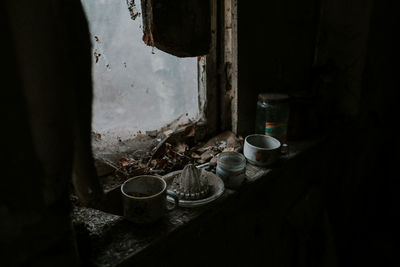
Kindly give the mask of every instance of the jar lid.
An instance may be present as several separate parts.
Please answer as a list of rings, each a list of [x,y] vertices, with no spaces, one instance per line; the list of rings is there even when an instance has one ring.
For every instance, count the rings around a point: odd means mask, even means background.
[[[258,95],[258,100],[265,102],[284,102],[288,100],[288,96],[287,94],[273,93],[263,93]]]

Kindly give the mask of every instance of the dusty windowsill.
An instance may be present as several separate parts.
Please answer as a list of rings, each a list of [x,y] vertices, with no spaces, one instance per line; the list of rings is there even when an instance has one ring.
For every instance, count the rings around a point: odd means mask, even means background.
[[[205,143],[206,132],[207,130],[205,122],[200,120],[196,122],[190,122],[173,127],[169,125],[158,131],[153,131],[138,135],[133,138],[126,140],[122,140],[116,144],[112,145],[100,141],[94,138],[93,151],[97,173],[104,190],[108,191],[123,183],[128,177],[144,174],[154,175],[151,171],[143,173],[126,173],[122,167],[120,160],[124,158],[129,162],[129,159],[144,160],[145,166],[149,168],[147,160],[154,155],[155,150],[166,143],[172,144],[176,146],[179,143],[191,142],[194,147]],[[117,177],[115,171],[119,170],[122,177]],[[165,175],[166,168],[163,173],[157,175]],[[140,168],[138,165],[132,167]],[[185,136],[189,133],[193,135]],[[175,167],[179,168],[179,163]]]
[[[168,214],[159,222],[150,226],[137,226],[127,221],[122,217],[83,207],[75,207],[73,210],[73,221],[74,225],[77,230],[77,235],[81,256],[85,263],[95,266],[117,266],[128,261],[131,261],[145,253],[153,248],[158,244],[162,242],[194,224],[203,222],[208,220],[212,220],[213,216],[223,211],[232,202],[237,201],[239,195],[245,195],[252,192],[257,188],[259,183],[269,182],[279,177],[279,170],[284,169],[286,164],[319,143],[319,141],[306,141],[289,143],[289,155],[284,158],[275,166],[269,169],[259,168],[249,164],[247,165],[246,174],[246,181],[237,191],[226,189],[224,193],[218,200],[205,206],[197,208],[178,208]]]

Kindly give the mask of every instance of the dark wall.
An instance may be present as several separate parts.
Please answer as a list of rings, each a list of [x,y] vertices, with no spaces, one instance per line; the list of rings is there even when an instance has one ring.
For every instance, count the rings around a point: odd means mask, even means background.
[[[293,120],[292,126],[299,124],[302,118],[310,117],[308,121],[301,121],[302,127],[310,130],[306,133],[306,129],[293,129],[288,133],[292,138],[308,136],[320,128],[328,127],[326,121],[348,118],[354,118],[358,113],[363,71],[365,66],[367,42],[370,29],[370,19],[373,0],[366,1],[356,0],[351,1],[317,0],[299,1],[266,1],[256,4],[244,1],[238,3],[238,62],[239,113],[238,133],[245,135],[251,133],[254,128],[257,94],[267,92],[281,92],[288,93],[292,96]],[[317,118],[308,113],[318,113]],[[303,113],[302,117],[297,114]]]
[[[310,176],[322,176],[324,183],[323,194],[328,214],[333,226],[334,235],[340,266],[356,266],[369,263],[378,266],[399,266],[395,255],[399,248],[398,244],[399,236],[394,234],[399,221],[399,213],[395,207],[399,200],[397,192],[400,188],[395,176],[398,157],[395,149],[400,146],[396,133],[396,94],[399,89],[398,66],[399,55],[395,38],[399,24],[397,12],[400,6],[394,1],[341,1],[321,0],[298,4],[294,1],[270,1],[262,3],[239,2],[238,27],[239,100],[239,133],[245,135],[251,133],[254,126],[255,110],[258,93],[275,90],[290,93],[295,99],[288,128],[296,127],[289,139],[303,139],[323,135],[327,136],[328,140],[318,157],[314,158],[314,168]],[[301,56],[288,56],[294,48]],[[296,19],[296,24],[290,23]]]
[[[257,94],[264,92],[282,92],[303,90],[310,87],[310,78],[314,55],[319,7],[318,1],[314,0],[307,1],[263,1],[259,3],[255,3],[248,1],[238,1],[238,59],[239,119],[238,132],[242,134],[251,133],[254,128]]]
[[[335,221],[337,238],[342,259],[346,259],[349,266],[357,264],[366,264],[384,266],[399,266],[399,260],[396,256],[400,248],[398,244],[399,236],[396,229],[400,221],[399,213],[396,207],[400,200],[398,192],[400,185],[396,178],[397,164],[399,157],[394,148],[399,147],[396,127],[395,96],[400,87],[399,78],[394,74],[399,72],[398,62],[399,54],[396,48],[399,44],[395,37],[399,23],[397,12],[400,6],[398,2],[392,1],[374,1],[371,16],[365,61],[365,67],[361,83],[359,118],[348,128],[346,134],[337,133],[336,138],[341,142],[343,148],[348,148],[346,155],[334,152],[332,157],[337,156],[335,162],[338,167],[331,175],[329,179],[329,201],[331,216]]]

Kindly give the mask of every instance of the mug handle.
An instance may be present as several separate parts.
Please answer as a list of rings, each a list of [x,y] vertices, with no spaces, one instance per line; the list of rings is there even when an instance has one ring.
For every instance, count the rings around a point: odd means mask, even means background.
[[[179,198],[177,194],[171,190],[167,190],[167,196],[169,196],[173,198],[174,200],[174,206],[170,208],[167,206],[168,211],[171,211],[178,207],[179,203]]]

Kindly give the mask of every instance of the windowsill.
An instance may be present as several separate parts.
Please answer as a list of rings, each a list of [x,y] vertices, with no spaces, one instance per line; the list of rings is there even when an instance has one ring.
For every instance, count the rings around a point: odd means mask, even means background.
[[[77,231],[78,242],[80,247],[80,252],[84,262],[96,266],[114,266],[128,262],[133,262],[138,258],[155,248],[159,244],[165,242],[179,233],[191,227],[211,220],[220,213],[230,211],[234,212],[231,207],[236,206],[245,199],[253,194],[258,194],[258,190],[261,185],[272,187],[282,171],[300,155],[304,154],[312,148],[319,144],[321,140],[312,140],[314,141],[289,142],[289,153],[286,157],[281,159],[279,163],[268,169],[261,168],[248,164],[246,172],[246,182],[237,190],[225,189],[224,194],[217,200],[205,206],[197,208],[179,208],[172,211],[165,216],[162,220],[151,226],[138,226],[126,221],[123,217],[88,208],[80,207],[73,208],[73,221]]]

